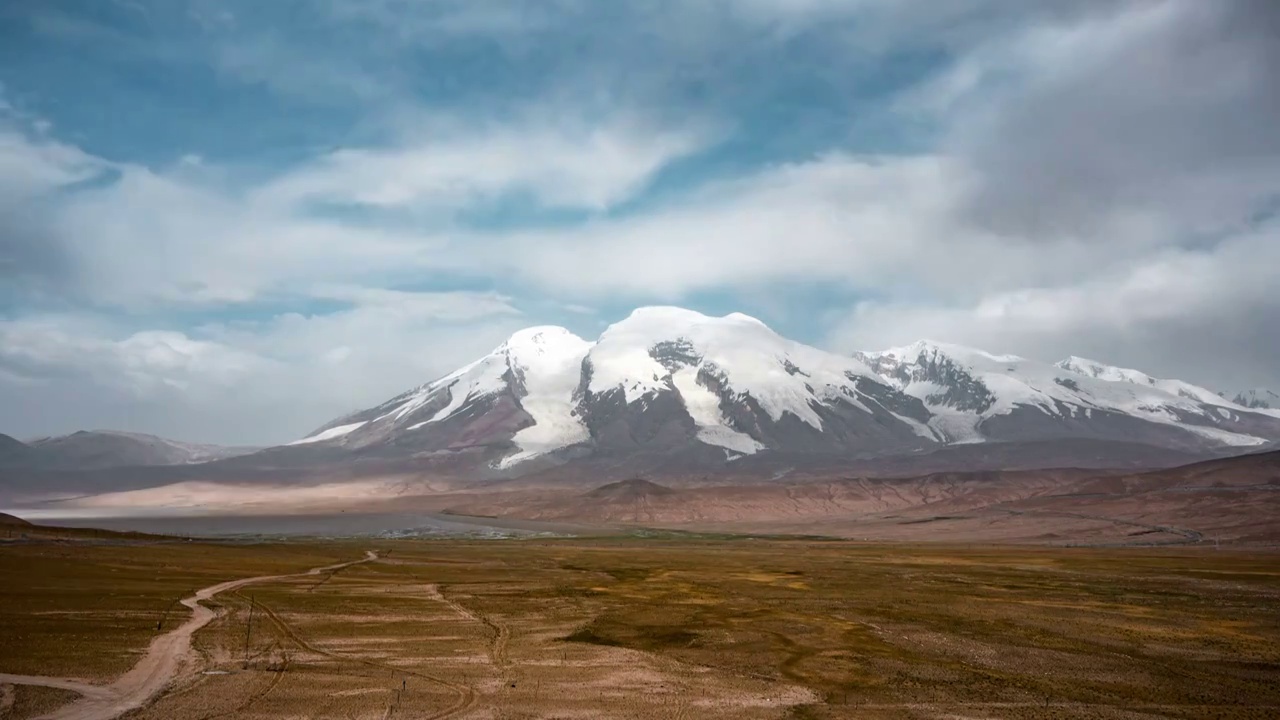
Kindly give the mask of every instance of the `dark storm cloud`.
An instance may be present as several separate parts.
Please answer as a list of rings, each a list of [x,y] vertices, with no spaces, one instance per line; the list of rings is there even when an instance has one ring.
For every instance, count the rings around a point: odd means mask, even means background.
[[[957,148],[980,174],[981,184],[972,198],[971,213],[981,224],[1011,235],[1031,239],[1062,235],[1095,235],[1096,240],[1115,240],[1099,232],[1117,212],[1163,212],[1190,234],[1215,232],[1274,204],[1280,143],[1280,3],[1270,0],[1185,1],[1112,5],[1122,11],[1097,15],[1102,19],[1026,36],[1025,46],[999,59],[1032,66],[1002,68],[1003,73],[1031,73],[1034,81],[1003,92],[998,112],[977,115],[957,133]]]
[[[904,298],[865,303],[832,334],[832,343],[849,348],[897,345],[925,336],[1048,360],[1074,353],[1224,390],[1280,384],[1280,269],[1280,54],[1280,3],[1269,0],[1162,0],[1079,4],[1012,23],[985,15],[992,3],[971,3],[965,30],[949,32],[955,60],[949,69],[910,98],[934,114],[946,138],[938,151],[962,167],[968,182],[951,223],[958,233],[946,255],[954,262],[977,246],[959,234],[966,229],[994,235],[1005,253],[985,256],[982,272],[964,275],[969,292],[947,293],[932,285],[925,300]]]
[[[0,303],[12,301],[5,296],[10,292],[21,293],[26,297],[51,295],[71,281],[73,273],[73,262],[57,235],[51,231],[45,218],[28,208],[0,197]]]

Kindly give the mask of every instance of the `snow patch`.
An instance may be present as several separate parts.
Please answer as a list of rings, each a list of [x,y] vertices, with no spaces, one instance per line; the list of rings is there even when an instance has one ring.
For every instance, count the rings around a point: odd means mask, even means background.
[[[1229,446],[1244,447],[1258,446],[1268,443],[1266,439],[1239,433],[1235,433],[1220,429],[1179,423],[1178,427],[1194,434],[1202,436]]]
[[[697,379],[698,369],[688,366],[671,375],[674,386],[680,395],[685,407],[697,426],[697,438],[704,443],[724,448],[739,454],[753,454],[766,447],[750,436],[732,428],[724,417],[720,409],[720,398],[714,393],[700,384]]]
[[[636,310],[626,319],[609,327],[588,355],[592,372],[588,390],[597,395],[621,387],[628,403],[640,400],[649,394],[672,390],[673,374],[650,353],[653,349],[667,343],[678,343],[696,357],[685,364],[697,370],[706,369],[724,379],[725,390],[740,398],[750,397],[775,423],[788,413],[820,431],[823,423],[814,406],[836,401],[851,403],[865,411],[855,379],[864,378],[883,385],[883,381],[858,359],[828,353],[781,337],[757,319],[737,313],[718,318],[679,308],[653,307]]]
[[[580,382],[582,363],[592,344],[559,327],[530,328],[517,334],[508,343],[508,360],[513,371],[523,384],[523,395],[518,399],[521,405],[533,418],[534,424],[517,432],[511,439],[521,450],[502,459],[498,466],[505,468],[554,450],[587,441],[589,437],[588,430],[576,414],[573,395]]]
[[[1240,406],[1205,388],[1175,379],[1159,379],[1137,370],[1112,366],[1083,358],[1073,356],[1056,364],[1059,368],[1090,377],[1111,382],[1122,383],[1153,387],[1172,395],[1210,405],[1231,408]]]
[[[359,422],[330,428],[305,438],[288,443],[289,446],[308,444],[330,440],[347,435],[365,425],[366,421]]]

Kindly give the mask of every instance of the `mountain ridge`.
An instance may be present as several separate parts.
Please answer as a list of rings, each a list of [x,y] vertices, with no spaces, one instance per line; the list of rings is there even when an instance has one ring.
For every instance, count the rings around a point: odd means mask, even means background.
[[[110,468],[180,465],[208,462],[252,453],[260,449],[253,447],[234,447],[180,442],[148,434],[109,430],[81,430],[66,435],[35,438],[24,443],[17,441],[21,448],[5,442],[0,455],[0,465],[6,464],[51,470],[98,470]]]
[[[1280,410],[1280,394],[1266,388],[1254,388],[1249,390],[1238,392],[1231,398],[1234,404],[1253,409],[1261,409]],[[1225,393],[1220,393],[1221,397],[1226,397]]]
[[[656,468],[673,473],[731,470],[767,457],[804,465],[913,455],[969,444],[1073,447],[1069,441],[1098,441],[1097,448],[1124,448],[1118,463],[1129,467],[1145,446],[1186,459],[1274,448],[1280,440],[1280,410],[1235,402],[1201,387],[1075,356],[1052,364],[929,339],[882,351],[838,355],[784,338],[758,319],[737,312],[716,318],[679,307],[641,307],[588,341],[559,326],[534,326],[514,333],[489,354],[376,406],[336,418],[298,441],[262,449],[196,445],[135,433],[95,431],[0,445],[0,466],[11,470],[87,472],[123,467],[216,465],[208,474],[252,476],[378,467],[479,481],[539,473],[577,462],[616,478]],[[1014,449],[976,455],[984,460],[1005,455],[1023,463]],[[1064,452],[1051,451],[1055,464],[1070,460]],[[1091,449],[1089,464],[1108,464]]]
[[[342,447],[353,450],[426,454],[482,449],[492,456],[490,469],[507,471],[558,464],[583,455],[624,456],[629,453],[688,455],[690,462],[713,465],[769,451],[826,453],[911,452],[947,444],[1079,438],[1132,441],[1170,449],[1211,452],[1234,448],[1262,449],[1280,441],[1280,411],[1245,407],[1197,385],[1074,357],[1053,364],[927,340],[888,350],[840,355],[789,340],[758,320],[739,312],[716,318],[679,307],[641,307],[608,328],[593,343],[555,325],[522,329],[487,356],[372,408],[335,419],[293,445]]]

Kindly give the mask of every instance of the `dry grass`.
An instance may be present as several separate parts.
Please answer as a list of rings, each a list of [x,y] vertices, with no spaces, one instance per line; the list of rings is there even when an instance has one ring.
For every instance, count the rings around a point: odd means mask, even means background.
[[[47,713],[75,700],[79,696],[71,691],[49,688],[25,686],[11,686],[8,693],[0,693],[0,718],[7,720],[24,720],[28,718],[34,718]]]
[[[196,637],[202,669],[226,674],[190,674],[136,718],[415,717],[535,718],[896,718],[900,717],[1069,718],[1270,718],[1280,715],[1280,564],[1275,556],[1194,550],[1086,550],[863,545],[820,541],[599,539],[484,542],[443,541],[382,543],[383,560],[322,577],[257,586],[218,599],[226,612]],[[140,650],[148,634],[121,630],[121,614],[156,607],[168,594],[228,577],[298,569],[359,555],[365,545],[159,546],[131,550],[124,559],[109,553],[36,554],[39,548],[0,548],[0,573],[22,562],[39,565],[38,583],[0,590],[8,640],[0,671],[89,675],[120,669],[120,646]],[[28,632],[78,643],[15,641],[9,622]],[[37,615],[37,610],[91,608],[85,615]],[[68,590],[80,583],[99,588],[95,600]]]
[[[167,629],[189,616],[189,611],[175,601],[217,581],[246,576],[295,571],[345,558],[353,550],[298,545],[244,546],[146,542],[105,544],[51,543],[0,545],[0,577],[7,579],[0,588],[0,671],[24,674],[39,674],[96,679],[120,674],[131,666],[156,633],[159,622]]]

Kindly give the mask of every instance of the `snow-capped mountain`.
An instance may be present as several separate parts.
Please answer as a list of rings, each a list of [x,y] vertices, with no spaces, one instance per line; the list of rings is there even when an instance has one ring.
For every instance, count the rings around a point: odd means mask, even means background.
[[[1236,403],[1226,403],[1221,396],[1205,388],[1193,385],[1180,380],[1162,379],[1154,378],[1137,370],[1106,365],[1092,360],[1073,356],[1056,364],[1057,367],[1094,378],[1115,382],[1121,382],[1153,387],[1179,397],[1211,405],[1231,407]]]
[[[921,399],[933,415],[929,424],[943,442],[1044,439],[1061,436],[1133,441],[1178,448],[1209,446],[1260,446],[1280,438],[1280,414],[1250,409],[1227,400],[1206,389],[1182,381],[1153,378],[1141,372],[1072,357],[1052,365],[1012,355],[995,355],[966,347],[923,341],[908,346],[859,356],[903,392]]]
[[[738,314],[716,318],[677,308],[642,308],[605,331],[596,343],[584,341],[563,328],[539,327],[518,332],[490,354],[453,373],[401,395],[377,407],[336,420],[293,445],[338,445],[349,448],[392,445],[420,452],[489,447],[503,450],[499,468],[571,448],[612,452],[714,449],[717,458],[752,454],[766,449],[815,451],[912,449],[935,441],[925,424],[930,417],[921,402],[895,390],[857,359],[828,353],[785,339],[754,318]]]
[[[918,401],[894,390],[857,359],[827,353],[781,337],[758,320],[738,313],[718,319],[679,308],[645,308],[607,329],[585,357],[577,404],[596,445],[624,449],[646,445],[671,446],[692,440],[741,455],[768,449],[810,451],[916,447],[929,438],[926,408]]]
[[[584,357],[592,344],[559,327],[534,327],[517,332],[491,353],[444,377],[404,393],[376,407],[338,419],[291,445],[338,444],[351,448],[392,444],[416,451],[454,450],[497,443],[509,445],[513,451],[502,461],[506,465],[590,440],[573,397],[580,383]]]
[[[1280,410],[1280,394],[1264,388],[1257,388],[1237,393],[1233,396],[1232,403],[1251,409],[1265,409]]]
[[[1121,440],[1196,451],[1261,445],[1280,439],[1280,412],[1246,408],[1193,385],[1073,358],[1055,365],[927,341],[892,350],[843,356],[788,340],[746,314],[712,317],[676,307],[640,308],[590,343],[559,327],[537,327],[518,332],[491,353],[450,374],[369,409],[336,420],[292,445],[415,455],[477,450],[492,468],[530,467],[587,455],[608,457],[657,452],[704,462],[722,462],[760,453],[893,454],[957,443],[1075,438]]]

